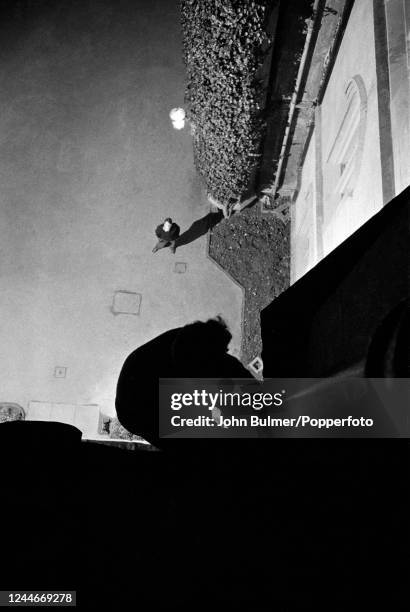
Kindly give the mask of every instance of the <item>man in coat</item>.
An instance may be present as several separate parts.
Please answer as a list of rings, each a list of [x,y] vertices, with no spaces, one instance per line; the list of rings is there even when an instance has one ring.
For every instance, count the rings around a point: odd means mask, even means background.
[[[171,218],[166,218],[164,222],[156,228],[155,233],[158,238],[158,241],[152,251],[154,253],[161,249],[165,247],[170,246],[172,253],[175,253],[176,249],[176,241],[179,236],[180,232],[180,228],[177,224],[173,222]]]

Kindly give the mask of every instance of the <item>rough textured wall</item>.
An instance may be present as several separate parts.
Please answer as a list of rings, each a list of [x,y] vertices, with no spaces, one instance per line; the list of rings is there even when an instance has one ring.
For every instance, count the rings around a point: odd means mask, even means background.
[[[194,2],[190,0],[181,0],[181,16],[184,44],[184,58],[187,76],[186,100],[192,130],[195,164],[209,194],[221,204],[228,205],[231,199],[240,198],[250,185],[252,172],[257,164],[261,138],[264,131],[264,120],[262,116],[264,97],[259,79],[269,40],[266,32],[268,24],[268,10],[277,3],[273,0],[241,0],[235,4],[217,0],[210,2]]]

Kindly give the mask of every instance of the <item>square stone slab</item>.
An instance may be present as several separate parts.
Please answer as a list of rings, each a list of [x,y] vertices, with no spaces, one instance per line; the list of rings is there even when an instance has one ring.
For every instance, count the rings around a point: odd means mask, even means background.
[[[116,291],[114,294],[112,309],[111,309],[113,314],[124,314],[139,315],[141,306],[142,294],[126,291]]]
[[[59,378],[66,378],[66,376],[67,368],[65,367],[60,366],[56,366],[54,372],[54,377]]]
[[[174,268],[174,272],[177,273],[181,274],[186,272],[187,268],[187,264],[183,262],[176,262]]]

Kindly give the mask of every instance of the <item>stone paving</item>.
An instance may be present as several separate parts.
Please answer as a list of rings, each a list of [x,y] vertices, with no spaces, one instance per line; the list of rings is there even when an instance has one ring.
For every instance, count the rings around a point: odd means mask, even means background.
[[[32,402],[98,405],[103,412],[113,415],[116,378],[129,351],[167,329],[220,314],[224,316],[233,334],[232,353],[239,354],[243,291],[207,258],[206,235],[180,247],[174,255],[166,248],[153,255],[154,228],[169,215],[185,230],[210,211],[194,170],[189,129],[173,130],[168,111],[183,104],[184,68],[182,63],[178,3],[142,0],[118,3],[114,0],[101,3],[64,3],[39,15],[23,28],[18,22],[8,25],[10,52],[3,54],[0,64],[1,81],[0,146],[1,217],[0,230],[1,268],[1,358],[2,401],[15,402],[26,408]]]

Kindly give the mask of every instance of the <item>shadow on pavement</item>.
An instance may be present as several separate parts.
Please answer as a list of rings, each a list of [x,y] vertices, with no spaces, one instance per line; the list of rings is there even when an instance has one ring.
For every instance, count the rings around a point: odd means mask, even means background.
[[[176,247],[178,247],[189,244],[207,233],[211,229],[216,225],[223,219],[223,214],[221,210],[217,212],[210,212],[206,215],[200,219],[196,220],[187,230],[180,235],[176,242]]]

